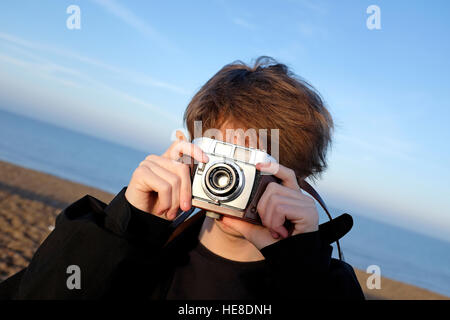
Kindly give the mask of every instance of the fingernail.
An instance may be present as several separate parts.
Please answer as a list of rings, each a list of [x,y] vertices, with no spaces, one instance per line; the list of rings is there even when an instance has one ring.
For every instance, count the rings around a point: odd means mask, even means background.
[[[265,168],[266,167],[270,166],[270,163],[257,163],[256,165],[257,169]]]
[[[205,162],[208,162],[209,161],[209,157],[205,154],[204,154],[203,158]]]
[[[190,203],[188,201],[184,201],[183,203],[184,211],[185,211],[189,210],[190,206]]]

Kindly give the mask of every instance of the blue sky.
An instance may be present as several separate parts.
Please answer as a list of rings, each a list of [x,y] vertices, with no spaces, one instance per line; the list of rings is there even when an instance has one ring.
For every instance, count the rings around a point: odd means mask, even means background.
[[[182,114],[188,102],[199,87],[224,65],[238,59],[248,62],[261,55],[269,55],[288,65],[295,72],[313,84],[322,94],[337,125],[333,147],[329,155],[329,169],[318,184],[318,188],[332,205],[435,236],[450,239],[450,216],[448,201],[450,195],[449,148],[450,91],[449,22],[450,3],[446,1],[320,1],[298,0],[266,1],[40,1],[0,2],[0,108],[23,114],[150,152],[159,152],[169,145],[172,132],[182,126]],[[381,8],[381,30],[368,30],[366,26],[366,8],[373,3]],[[81,8],[81,30],[69,30],[66,26],[66,8],[73,3]]]

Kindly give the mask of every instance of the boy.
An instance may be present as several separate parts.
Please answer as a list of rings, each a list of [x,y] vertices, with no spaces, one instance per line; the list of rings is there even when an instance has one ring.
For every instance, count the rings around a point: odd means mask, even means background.
[[[194,122],[201,121],[203,135],[213,130],[215,139],[247,146],[253,144],[252,138],[242,134],[250,129],[279,129],[279,167],[275,175],[282,183],[270,183],[258,202],[257,211],[264,225],[258,226],[228,216],[217,220],[198,212],[187,228],[166,246],[172,231],[170,225],[180,211],[190,210],[192,196],[189,166],[179,161],[181,156],[187,155],[200,162],[207,162],[208,158],[199,147],[192,144],[178,131],[176,140],[163,155],[148,155],[134,172],[129,184],[107,205],[87,195],[67,208],[58,216],[55,229],[37,251],[29,266],[0,285],[0,296],[18,299],[52,299],[140,298],[161,299],[245,299],[268,298],[292,299],[313,298],[365,299],[351,265],[331,258],[331,243],[339,238],[351,228],[351,221],[335,220],[332,228],[327,228],[328,233],[319,229],[317,211],[314,200],[301,191],[298,181],[308,177],[317,177],[326,167],[326,152],[331,140],[333,122],[320,97],[311,86],[291,73],[286,66],[266,57],[260,57],[252,67],[239,62],[225,66],[202,87],[187,107],[184,118],[190,136],[194,135]],[[67,267],[75,264],[81,272],[81,284],[69,286]],[[290,234],[284,225],[287,219],[294,227]],[[268,171],[267,166],[258,163],[257,170]]]

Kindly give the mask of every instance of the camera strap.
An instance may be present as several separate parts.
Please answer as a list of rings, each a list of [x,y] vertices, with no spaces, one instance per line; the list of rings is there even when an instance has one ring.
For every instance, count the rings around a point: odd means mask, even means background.
[[[309,183],[304,180],[300,180],[302,181],[298,181],[299,183],[300,188],[302,189],[312,196],[320,205],[327,215],[330,221],[334,221],[325,203],[321,197],[318,193]],[[339,259],[343,261],[343,257],[342,252],[340,246],[339,239],[336,239],[336,244],[338,251]]]

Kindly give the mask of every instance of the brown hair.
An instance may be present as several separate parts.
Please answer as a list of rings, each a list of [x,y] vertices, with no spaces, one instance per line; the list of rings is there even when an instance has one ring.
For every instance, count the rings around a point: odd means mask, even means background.
[[[228,120],[235,123],[243,124],[246,128],[263,129],[279,129],[279,160],[281,164],[294,170],[298,177],[308,177],[317,178],[326,167],[326,153],[331,141],[331,136],[333,128],[333,121],[318,92],[308,83],[291,72],[286,65],[279,63],[271,57],[258,57],[253,66],[249,66],[240,61],[234,62],[225,66],[203,85],[193,98],[185,110],[184,121],[191,137],[194,132],[194,121],[202,121],[203,131],[212,128],[220,128],[223,123]],[[270,130],[268,130],[268,140],[270,140]]]

